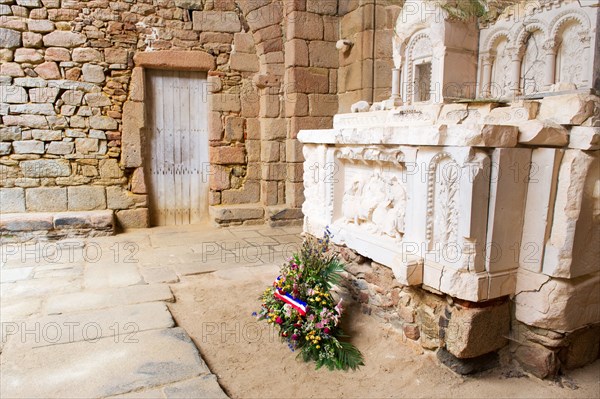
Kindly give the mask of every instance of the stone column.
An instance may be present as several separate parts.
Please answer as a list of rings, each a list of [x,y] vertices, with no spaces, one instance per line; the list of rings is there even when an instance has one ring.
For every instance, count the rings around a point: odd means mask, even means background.
[[[482,59],[483,74],[481,84],[481,93],[480,91],[482,97],[486,98],[490,97],[491,93],[491,79],[492,69],[493,63],[495,59],[495,54],[491,53],[483,56]]]
[[[401,94],[401,67],[399,68],[392,68],[392,87],[390,101],[394,105],[401,105],[402,101]]]
[[[519,96],[520,92],[521,70],[521,64],[523,52],[520,48],[513,47],[506,50],[511,60],[511,74],[510,89],[512,93],[513,97]]]
[[[557,45],[554,40],[548,40],[543,44],[543,48],[545,52],[545,68],[544,85],[543,90],[549,91],[551,86],[555,83],[556,61]]]

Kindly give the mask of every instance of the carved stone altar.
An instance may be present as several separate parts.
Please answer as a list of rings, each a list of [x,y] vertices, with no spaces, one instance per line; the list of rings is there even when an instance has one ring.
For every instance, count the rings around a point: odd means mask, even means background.
[[[457,50],[456,35],[468,35],[473,26],[432,18],[408,18],[403,11],[398,20],[398,34],[394,42],[397,75],[401,70],[402,84],[394,83],[391,101],[384,103],[385,110],[336,115],[332,130],[302,130],[297,137],[304,145],[304,231],[319,237],[328,225],[336,244],[343,245],[392,270],[396,280],[404,286],[415,286],[463,300],[482,303],[501,298],[514,302],[513,322],[564,333],[600,324],[600,177],[600,101],[593,88],[595,73],[588,66],[600,64],[598,53],[591,51],[596,44],[598,8],[582,7],[577,1],[541,1],[520,19],[510,8],[496,23],[482,28],[479,43],[479,96],[510,98],[511,103],[480,100],[449,103],[449,96],[420,96],[414,73],[431,73],[425,81],[431,88],[444,86],[451,81],[449,70],[466,68],[459,82],[465,84],[469,69],[470,49]],[[445,15],[439,8],[433,16]],[[426,70],[418,67],[431,61]]]

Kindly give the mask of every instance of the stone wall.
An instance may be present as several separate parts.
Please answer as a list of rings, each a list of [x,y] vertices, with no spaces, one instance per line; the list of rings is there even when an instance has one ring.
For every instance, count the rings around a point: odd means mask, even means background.
[[[404,2],[399,0],[375,0],[367,1],[352,0],[341,2],[339,8],[340,22],[340,39],[347,40],[352,43],[347,51],[341,51],[339,57],[338,87],[339,97],[339,113],[350,112],[351,105],[359,101],[364,100],[370,103],[382,101],[389,99],[391,94],[391,71],[393,66],[391,42],[393,37],[395,24]]]
[[[539,378],[555,377],[560,371],[576,368],[591,363],[600,357],[600,324],[596,323],[567,332],[531,326],[518,321],[514,312],[514,302],[507,297],[480,303],[461,300],[423,286],[405,286],[396,279],[391,269],[362,256],[347,247],[337,246],[336,250],[346,264],[346,274],[345,287],[355,300],[362,304],[363,311],[381,318],[402,335],[406,340],[428,350],[436,351],[439,360],[457,372],[463,374],[470,374],[501,365],[508,366],[512,363]]]
[[[303,199],[301,146],[295,138],[299,129],[331,127],[332,115],[338,111],[337,90],[338,51],[334,47],[339,36],[338,1],[296,0],[277,1],[265,0],[137,0],[133,1],[5,0],[0,7],[1,117],[0,137],[1,213],[113,210],[119,225],[124,228],[147,226],[149,212],[143,159],[144,129],[144,55],[153,54],[157,58],[145,67],[168,69],[170,64],[160,65],[160,52],[181,51],[206,54],[214,59],[207,68],[211,93],[209,101],[210,179],[210,215],[217,223],[263,222],[284,223],[300,219]],[[172,68],[193,69],[199,67],[190,62]],[[181,55],[178,62],[185,62],[187,56]]]

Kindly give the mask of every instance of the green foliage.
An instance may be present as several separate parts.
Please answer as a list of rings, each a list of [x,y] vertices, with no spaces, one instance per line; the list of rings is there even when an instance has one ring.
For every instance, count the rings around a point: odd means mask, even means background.
[[[287,263],[281,267],[281,274],[272,285],[263,292],[261,309],[257,314],[257,318],[278,326],[281,338],[286,341],[292,351],[300,350],[298,356],[305,361],[314,361],[317,369],[324,366],[331,370],[337,369],[344,370],[355,369],[364,364],[362,353],[353,345],[340,339],[347,337],[339,326],[342,313],[341,301],[336,301],[329,290],[340,281],[344,266],[329,249],[330,234],[327,229],[323,239],[307,238],[298,254],[294,254]],[[288,294],[295,300],[307,304],[305,314],[281,298],[281,294]]]

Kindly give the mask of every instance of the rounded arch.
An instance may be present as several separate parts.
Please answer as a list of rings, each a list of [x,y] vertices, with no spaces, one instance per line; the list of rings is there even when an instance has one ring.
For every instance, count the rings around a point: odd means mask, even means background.
[[[540,23],[533,23],[523,27],[519,32],[516,37],[515,43],[518,49],[522,49],[525,45],[531,33],[533,33],[537,31],[541,31],[545,38],[548,39],[548,30],[546,26]]]
[[[561,28],[569,21],[577,21],[581,26],[583,30],[590,29],[591,25],[588,16],[584,13],[578,10],[570,10],[559,14],[550,22],[549,39],[555,39],[559,33]]]
[[[484,52],[488,52],[492,50],[502,38],[506,38],[507,41],[510,42],[510,32],[506,29],[502,28],[498,28],[491,32],[488,38],[484,43],[483,48]]]

